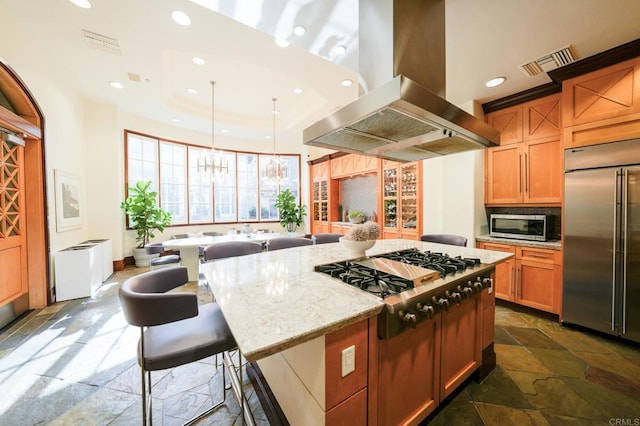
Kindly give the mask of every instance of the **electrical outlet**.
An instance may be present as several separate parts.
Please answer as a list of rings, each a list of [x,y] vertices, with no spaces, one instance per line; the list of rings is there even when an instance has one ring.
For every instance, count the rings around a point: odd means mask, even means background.
[[[342,350],[342,378],[349,374],[355,371],[355,346],[353,345],[349,347]]]

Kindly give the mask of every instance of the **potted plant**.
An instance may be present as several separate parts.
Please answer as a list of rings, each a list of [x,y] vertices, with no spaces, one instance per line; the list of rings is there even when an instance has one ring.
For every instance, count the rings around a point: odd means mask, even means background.
[[[135,186],[129,186],[129,195],[127,199],[121,203],[121,207],[128,216],[132,227],[137,232],[136,239],[138,245],[134,250],[134,257],[136,260],[136,266],[149,266],[149,259],[154,256],[146,254],[145,246],[149,243],[150,238],[153,238],[156,230],[162,232],[166,226],[171,225],[172,221],[171,213],[161,208],[157,204],[157,192],[150,190],[151,182],[137,182]]]
[[[304,216],[306,216],[306,206],[297,204],[296,199],[289,189],[286,190],[279,193],[276,200],[275,205],[279,212],[280,224],[289,232],[294,232],[298,226],[302,225]]]
[[[365,218],[365,216],[364,212],[355,209],[348,212],[350,213],[348,214],[350,222],[357,224],[364,222]]]

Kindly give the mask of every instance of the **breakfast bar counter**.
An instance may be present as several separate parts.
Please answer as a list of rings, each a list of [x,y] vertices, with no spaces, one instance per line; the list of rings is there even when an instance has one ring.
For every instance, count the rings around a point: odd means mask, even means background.
[[[300,247],[220,260],[199,265],[200,271],[209,283],[241,351],[248,361],[254,361],[376,315],[382,311],[385,305],[380,298],[345,284],[338,279],[314,271],[314,266],[349,259],[351,253],[339,243]],[[511,256],[507,253],[407,240],[377,240],[375,245],[367,251],[368,256],[415,247],[436,252],[445,252],[450,255],[479,258],[484,264],[495,264]]]

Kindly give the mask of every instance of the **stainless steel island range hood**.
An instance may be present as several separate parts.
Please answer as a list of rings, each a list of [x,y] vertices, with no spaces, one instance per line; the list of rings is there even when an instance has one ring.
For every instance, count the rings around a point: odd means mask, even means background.
[[[303,139],[305,144],[400,161],[414,161],[427,158],[494,146],[499,142],[499,132],[482,121],[445,100],[445,29],[444,0],[362,0],[359,5],[359,29],[360,73],[364,81],[372,90],[328,117],[317,122],[304,130]]]

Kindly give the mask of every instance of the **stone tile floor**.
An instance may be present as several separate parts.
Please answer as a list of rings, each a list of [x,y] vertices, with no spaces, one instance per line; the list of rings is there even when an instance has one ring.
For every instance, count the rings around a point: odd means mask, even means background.
[[[129,276],[145,271],[138,268],[129,268],[117,273],[101,287],[97,297],[58,303],[41,310],[34,311],[0,331],[0,425],[140,425],[139,369],[135,357],[138,329],[127,325],[121,312],[117,294],[118,285]],[[640,350],[636,347],[564,327],[539,315],[498,306],[496,310],[495,345],[498,367],[480,384],[470,380],[422,424],[438,425],[640,425]],[[154,423],[161,425],[180,424],[221,396],[220,368],[216,369],[212,358],[173,369],[154,373]],[[240,407],[229,389],[226,405],[198,424],[240,425]],[[244,388],[258,425],[268,424],[250,383],[245,379]],[[212,298],[206,287],[190,283],[185,290],[197,292],[202,303]]]

